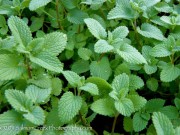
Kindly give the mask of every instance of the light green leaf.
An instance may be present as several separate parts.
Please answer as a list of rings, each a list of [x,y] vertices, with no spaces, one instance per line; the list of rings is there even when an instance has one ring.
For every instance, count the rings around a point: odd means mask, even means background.
[[[97,41],[94,46],[94,49],[96,53],[104,53],[112,51],[114,48],[113,46],[109,45],[107,41],[105,40],[104,40],[101,39]]]
[[[96,62],[98,61],[92,61],[90,65],[90,71],[92,76],[94,76],[102,78],[106,80],[108,80],[112,72],[112,70],[111,70],[109,61],[107,57],[103,57],[100,61]]]
[[[25,91],[25,95],[31,99],[35,104],[44,104],[48,99],[50,95],[51,91],[51,89],[44,89],[38,88],[38,87],[34,85],[31,85],[27,87]]]
[[[93,35],[98,39],[103,39],[107,37],[107,34],[105,30],[99,22],[94,19],[90,18],[88,18],[84,20],[88,28],[92,35]]]
[[[115,107],[118,112],[124,116],[129,116],[135,111],[134,108],[133,103],[130,99],[124,98],[118,101],[115,101]]]
[[[168,118],[167,116],[162,113],[158,112],[154,112],[152,116],[152,120],[155,128],[158,135],[175,135],[175,130],[174,132],[173,126],[171,122]]]
[[[41,107],[37,106],[35,107],[34,107],[32,111],[26,114],[23,114],[24,117],[31,122],[37,125],[43,125],[45,121],[45,115],[44,111]]]
[[[133,104],[135,112],[136,111],[137,111],[144,107],[147,102],[147,100],[143,97],[136,95],[128,95],[127,98],[131,100]]]
[[[10,90],[6,90],[5,93],[5,97],[6,97],[8,101],[15,110],[23,112],[28,112],[32,109],[33,105],[33,103],[31,99],[29,99],[29,97],[25,95],[25,94],[18,90],[8,89]]]
[[[53,78],[51,79],[52,85],[52,94],[54,94],[56,96],[60,95],[60,94],[62,90],[62,81],[58,78]]]
[[[179,126],[175,128],[175,135],[179,135],[180,133],[180,126]]]
[[[23,48],[29,44],[32,39],[32,35],[30,30],[26,23],[22,20],[19,18],[15,16],[11,16],[8,20],[8,25],[13,35],[16,42],[17,43],[19,43],[22,48]]]
[[[82,98],[79,96],[74,96],[72,92],[66,92],[66,94],[65,92],[61,98],[60,98],[58,106],[58,112],[60,120],[64,123],[67,123],[75,117],[81,108],[82,104]]]
[[[133,128],[135,132],[137,132],[141,131],[146,128],[146,127],[148,123],[148,121],[150,118],[150,116],[148,113],[149,118],[149,119],[144,119],[141,115],[141,113],[140,112],[136,112],[133,117]]]
[[[171,50],[169,50],[167,46],[163,44],[159,45],[155,45],[157,46],[153,47],[150,53],[150,55],[154,56],[155,57],[163,57],[170,56],[172,54]]]
[[[156,111],[160,111],[158,110],[160,109],[164,106],[165,102],[165,100],[158,98],[156,99],[152,99],[147,102],[145,108],[147,112],[151,113]]]
[[[157,66],[155,65],[150,65],[146,64],[144,65],[144,69],[147,75],[148,73],[149,75],[155,73],[157,70]]]
[[[67,42],[67,38],[66,34],[65,34],[58,32],[52,32],[52,33],[45,35],[44,38],[43,52],[47,52],[52,53],[50,54],[56,56],[64,50],[66,46]]]
[[[173,65],[169,65],[167,66],[161,71],[160,76],[161,81],[166,82],[170,82],[174,80],[180,76],[180,68],[177,67]]]
[[[177,109],[180,110],[180,98],[175,98],[174,101],[174,103]]]
[[[144,86],[144,82],[143,81],[139,76],[134,75],[130,74],[132,75],[129,75],[129,89],[131,90],[135,90],[139,89]]]
[[[79,89],[85,91],[86,91],[93,95],[99,95],[99,91],[97,85],[92,83],[86,83],[85,85],[80,87]]]
[[[158,89],[158,80],[154,78],[149,78],[146,83],[147,86],[150,90],[155,91]]]
[[[153,38],[158,40],[163,41],[165,38],[162,32],[155,26],[151,24],[147,23],[143,23],[141,26],[141,30],[139,27],[137,29],[138,33],[145,37],[149,38]]]
[[[118,54],[126,61],[130,63],[137,64],[147,63],[144,57],[139,53],[137,49],[128,44],[123,44],[119,47],[121,48],[116,50],[117,54]]]
[[[125,26],[120,26],[115,29],[114,30],[112,33],[113,37],[113,39],[118,39],[118,38],[122,39],[126,37],[128,35],[129,31],[127,27]]]
[[[168,3],[164,2],[158,2],[160,3],[156,4],[154,8],[158,11],[160,12],[169,13],[173,11],[173,7],[171,7]]]
[[[101,115],[113,117],[111,116],[114,116],[116,112],[114,105],[114,101],[113,103],[112,99],[108,98],[103,98],[99,99],[92,103],[91,108],[93,111]]]
[[[81,59],[85,60],[89,60],[91,55],[92,55],[92,51],[90,49],[84,48],[79,48],[78,50],[78,54]]]
[[[31,0],[31,2],[29,4],[29,9],[32,11],[37,10],[37,9],[46,5],[53,0]]]
[[[66,79],[72,87],[76,87],[80,86],[81,82],[81,77],[76,73],[72,71],[63,71],[63,74]]]
[[[10,54],[1,54],[0,57],[0,80],[9,80],[17,78],[19,78],[24,71],[26,70],[23,63],[22,64],[23,60],[22,62],[22,57],[16,55]]]
[[[30,60],[34,63],[35,63],[40,66],[51,71],[57,72],[58,73],[62,72],[63,68],[63,64],[60,62],[58,58],[47,52],[42,52],[34,56],[32,55],[30,55]]]
[[[145,5],[148,7],[154,6],[155,5],[162,0],[154,0],[148,1],[150,0],[144,0]]]
[[[65,127],[65,128],[69,129],[74,129],[72,130],[65,130],[64,134],[62,135],[93,135],[93,133],[91,133],[92,128],[90,127],[85,127],[77,125],[69,125]]]

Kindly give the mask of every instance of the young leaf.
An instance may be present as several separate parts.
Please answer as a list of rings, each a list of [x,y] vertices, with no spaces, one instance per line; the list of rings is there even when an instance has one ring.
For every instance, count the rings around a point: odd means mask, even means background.
[[[129,116],[135,111],[134,108],[133,103],[130,99],[124,98],[118,101],[115,101],[115,107],[118,112],[124,116]]]
[[[64,93],[62,97],[60,99],[58,105],[58,112],[59,112],[58,114],[60,119],[63,123],[67,123],[75,117],[79,111],[82,105],[82,98],[79,96],[74,96],[72,92],[68,92]]]
[[[145,64],[144,67],[144,69],[147,75],[148,74],[150,75],[156,72],[157,70],[157,66],[155,65],[151,65]]]
[[[114,30],[112,33],[113,37],[114,40],[119,38],[122,39],[126,37],[128,35],[129,31],[127,27],[125,26],[120,26],[115,29]]]
[[[32,36],[31,32],[29,28],[25,22],[19,18],[15,16],[11,16],[8,20],[8,25],[13,35],[16,42],[17,43],[19,43],[21,47],[22,46],[27,46],[28,44],[32,40]]]
[[[139,76],[133,75],[129,75],[129,89],[131,90],[135,90],[139,89],[144,86],[144,82],[143,81]]]
[[[147,86],[150,90],[155,91],[158,89],[158,80],[154,78],[149,78],[146,83]]]
[[[34,124],[39,125],[43,125],[45,120],[45,115],[44,111],[41,107],[37,106],[35,107],[34,107],[32,111],[27,113],[28,114],[23,114],[24,117],[28,120]]]
[[[98,21],[95,21],[97,20],[90,18],[85,19],[84,21],[86,24],[88,28],[92,35],[93,35],[98,39],[103,39],[107,37],[107,34],[105,30]]]
[[[101,39],[97,41],[94,46],[94,49],[96,53],[104,53],[112,51],[114,48],[113,46],[109,45],[107,41],[105,40],[104,40]]]
[[[171,50],[168,49],[168,46],[167,46],[163,44],[159,45],[155,45],[157,46],[153,47],[150,53],[150,55],[154,56],[155,57],[163,57],[170,56],[172,54]]]
[[[16,55],[10,54],[1,54],[0,57],[0,80],[9,80],[17,78],[19,78],[24,71],[26,70],[23,65],[21,59],[22,61],[22,57]]]
[[[162,113],[158,112],[154,112],[152,116],[153,123],[155,128],[158,135],[175,135],[175,130],[174,132],[173,126],[171,122],[168,118],[167,116]]]
[[[35,0],[31,0],[31,2],[29,4],[29,9],[32,11],[37,10],[37,9],[46,5],[53,0],[37,0],[39,1]]]
[[[15,110],[23,112],[28,112],[32,109],[33,105],[33,103],[31,99],[23,93],[22,92],[17,90],[10,89],[5,91],[5,95],[8,101]]]
[[[89,60],[91,55],[92,55],[92,51],[90,49],[84,48],[80,48],[79,47],[78,52],[79,57],[83,59],[84,60]]]
[[[31,99],[35,104],[42,104],[46,102],[50,95],[51,91],[51,89],[41,89],[33,85],[31,85],[27,87],[25,93],[25,95]]]
[[[111,70],[109,61],[107,57],[103,57],[100,61],[96,62],[98,61],[92,61],[90,65],[90,71],[92,76],[100,77],[106,80],[108,80],[112,72],[112,70]]]
[[[113,103],[112,99],[108,98],[102,98],[98,100],[96,100],[96,101],[92,103],[91,108],[93,111],[101,115],[113,117],[111,116],[114,116],[116,112],[114,105],[114,101]]]
[[[86,83],[85,85],[80,87],[79,89],[85,91],[86,91],[93,95],[99,95],[99,91],[97,85],[92,83]]]
[[[79,75],[72,71],[63,71],[63,74],[64,76],[72,87],[76,87],[80,86],[81,82],[81,77]]]
[[[62,90],[62,81],[58,78],[54,78],[51,80],[52,86],[52,94],[54,94],[56,96],[60,95],[60,94]]]
[[[145,37],[149,38],[153,38],[158,40],[163,41],[165,38],[161,31],[155,26],[151,24],[147,23],[143,23],[141,26],[141,30],[139,27],[137,29],[138,33]]]
[[[136,64],[140,64],[145,63],[145,64],[147,63],[144,57],[139,53],[137,49],[128,44],[123,44],[119,47],[121,48],[116,50],[117,54],[118,54],[126,61],[130,63]]]

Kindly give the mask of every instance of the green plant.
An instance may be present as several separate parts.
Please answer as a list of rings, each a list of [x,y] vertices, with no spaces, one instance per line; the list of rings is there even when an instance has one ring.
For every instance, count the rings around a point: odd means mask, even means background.
[[[179,36],[180,34],[180,9],[179,0],[99,0],[0,0],[0,97],[1,108],[0,121],[0,134],[5,135],[24,135],[28,134],[32,135],[61,134],[69,135],[74,134],[86,135],[95,134],[102,134],[106,135],[113,134],[142,134],[175,135],[180,133],[180,117],[179,113],[180,109],[180,85],[179,81],[180,71],[180,62],[179,58],[180,44]],[[91,127],[93,122],[99,117],[97,114],[114,119],[112,123],[111,130],[107,129],[102,129],[105,131],[96,131],[96,127]],[[119,121],[120,117],[124,121]]]

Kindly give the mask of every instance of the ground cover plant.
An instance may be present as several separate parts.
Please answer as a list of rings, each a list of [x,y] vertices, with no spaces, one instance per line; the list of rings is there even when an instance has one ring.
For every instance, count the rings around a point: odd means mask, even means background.
[[[0,0],[0,112],[0,135],[57,135],[61,134],[66,135],[89,135],[93,134],[116,135],[126,134],[137,135],[143,134],[152,135],[176,135],[180,134],[180,84],[179,80],[180,72],[180,1],[178,0]]]

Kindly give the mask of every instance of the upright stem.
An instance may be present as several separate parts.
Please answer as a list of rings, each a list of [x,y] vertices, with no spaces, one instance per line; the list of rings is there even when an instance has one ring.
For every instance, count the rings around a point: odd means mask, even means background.
[[[119,115],[118,113],[114,118],[113,124],[112,128],[111,135],[114,135],[115,126],[116,126],[117,119]]]
[[[63,29],[63,27],[61,26],[59,14],[59,0],[56,0],[56,18],[58,25],[58,26],[62,31]]]
[[[27,68],[28,75],[31,80],[32,77],[31,70],[28,59],[26,58],[25,57],[25,61],[24,61]]]

